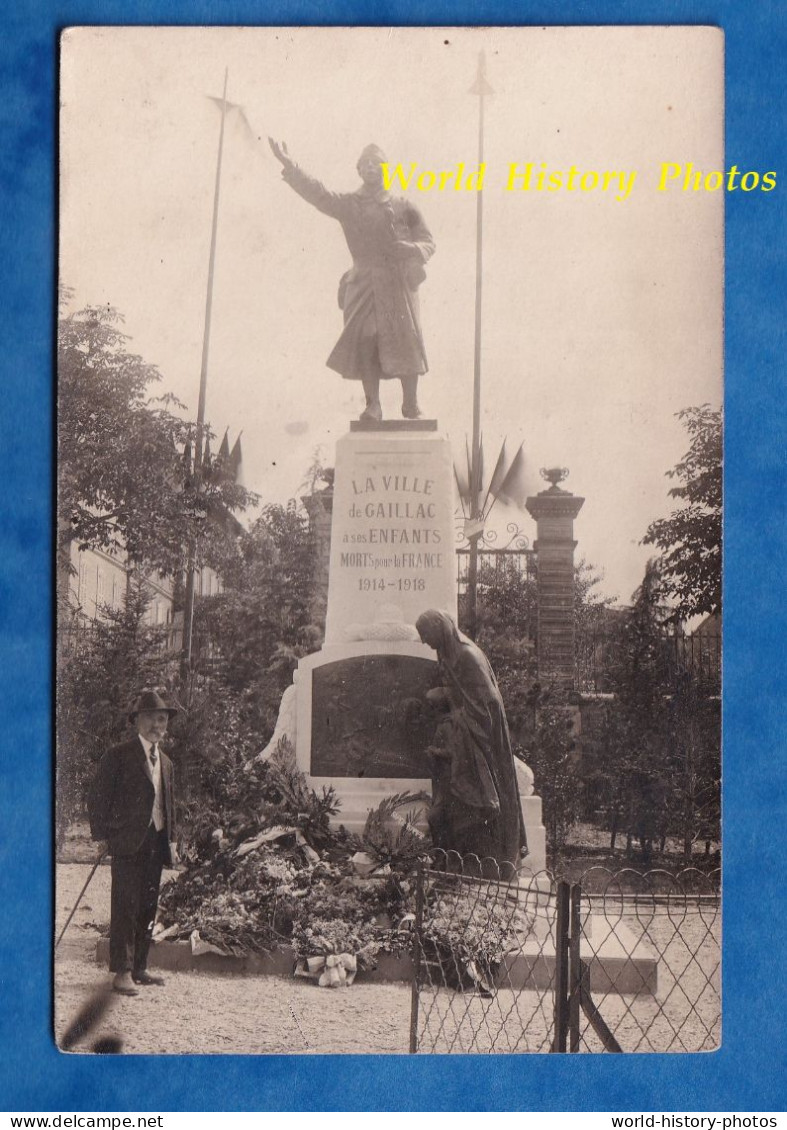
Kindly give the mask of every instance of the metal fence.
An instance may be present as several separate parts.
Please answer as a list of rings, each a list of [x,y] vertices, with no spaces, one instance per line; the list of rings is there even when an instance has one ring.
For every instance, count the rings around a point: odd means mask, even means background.
[[[106,646],[111,627],[105,622],[95,621],[74,621],[57,626],[57,640],[60,659],[64,661],[83,658],[103,642]],[[160,655],[175,654],[179,651],[182,640],[182,627],[172,623],[164,624],[151,623],[143,625],[150,633],[149,646],[153,652]]]
[[[663,633],[660,652],[655,665],[666,688],[672,686],[677,679],[688,676],[706,694],[720,694],[722,662],[722,642],[720,634],[699,632],[688,636],[672,629]],[[578,630],[575,642],[575,686],[582,693],[603,693],[611,690],[610,671],[616,659],[617,636],[604,625]]]
[[[479,614],[483,617],[490,591],[529,594],[529,599],[519,599],[520,613],[526,612],[525,624],[520,624],[525,636],[535,641],[538,615],[536,579],[537,575],[536,555],[534,551],[521,545],[522,536],[513,536],[514,544],[501,548],[480,547],[477,560],[477,597]],[[461,547],[456,550],[456,577],[457,595],[461,609],[467,596],[470,576],[470,548]]]
[[[675,875],[658,869],[642,873],[629,869],[615,872],[595,867],[569,890],[567,1035],[569,1051],[692,1052],[715,1050],[721,1043],[721,943],[720,873],[686,869]]]
[[[505,582],[515,577],[524,585],[530,581],[535,582],[537,575],[537,561],[535,551],[521,544],[521,536],[503,547],[496,548],[485,545],[479,547],[477,559],[480,585],[482,593],[484,586],[502,578]],[[458,596],[462,595],[466,592],[469,576],[471,550],[466,545],[456,549],[456,576]]]
[[[475,1053],[549,1051],[552,1044],[555,970],[552,922],[555,911],[555,883],[547,872],[536,875],[505,877],[493,861],[436,852],[432,866],[418,870],[414,950],[414,971],[410,1051]]]
[[[703,1051],[718,1047],[720,1040],[720,910],[719,873],[649,871],[590,869],[579,882],[569,883],[546,872],[501,874],[494,861],[439,853],[418,874],[410,1045],[411,1052],[440,1053]]]

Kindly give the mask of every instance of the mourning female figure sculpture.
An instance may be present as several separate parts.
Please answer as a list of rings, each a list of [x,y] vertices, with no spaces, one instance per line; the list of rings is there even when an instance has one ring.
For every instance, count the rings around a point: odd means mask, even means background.
[[[389,194],[384,187],[381,166],[387,159],[377,145],[367,145],[356,164],[363,185],[354,193],[334,193],[303,172],[290,158],[286,146],[269,139],[272,151],[283,167],[283,179],[304,199],[341,224],[354,264],[340,279],[338,299],[344,318],[344,329],[326,364],[346,379],[362,381],[367,403],[360,419],[377,422],[383,417],[378,388],[380,380],[398,378],[403,386],[402,416],[412,419],[421,416],[417,399],[418,377],[428,370],[420,323],[418,288],[425,277],[424,264],[434,252],[434,242],[418,209],[409,202]]]
[[[420,616],[415,624],[421,639],[438,653],[440,676],[450,703],[440,722],[436,747],[430,750],[439,783],[439,812],[432,821],[444,848],[495,860],[503,877],[517,867],[527,852],[525,829],[505,710],[495,677],[484,653],[467,637],[460,632],[449,614],[431,609]],[[443,700],[432,694],[433,707]]]

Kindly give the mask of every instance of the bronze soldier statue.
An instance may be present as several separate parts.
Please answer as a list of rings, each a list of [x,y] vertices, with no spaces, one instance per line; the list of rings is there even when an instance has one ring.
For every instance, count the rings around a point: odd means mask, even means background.
[[[367,403],[360,419],[373,422],[383,419],[378,386],[381,379],[400,379],[403,388],[402,416],[410,420],[421,416],[417,398],[418,377],[428,370],[420,323],[418,288],[425,278],[424,265],[435,251],[434,241],[418,209],[408,201],[391,195],[384,187],[381,165],[388,159],[377,145],[367,145],[356,164],[363,185],[354,193],[333,193],[300,169],[290,158],[286,146],[269,139],[272,151],[283,166],[282,177],[305,200],[341,223],[354,266],[341,277],[338,299],[344,318],[344,328],[326,364],[346,379],[362,381]]]

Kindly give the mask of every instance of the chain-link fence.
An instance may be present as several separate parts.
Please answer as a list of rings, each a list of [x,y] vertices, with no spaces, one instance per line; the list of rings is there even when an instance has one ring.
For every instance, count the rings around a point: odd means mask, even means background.
[[[720,873],[686,869],[675,875],[659,869],[641,873],[631,869],[614,872],[595,867],[572,889],[569,934],[571,982],[568,990],[580,999],[570,1037],[571,1050],[597,1052],[611,1049],[626,1052],[693,1052],[713,1050],[721,1044],[721,934]],[[594,1011],[613,1034],[617,1049],[604,1040],[604,1032],[592,1023]]]
[[[410,1051],[415,1052],[495,1053],[565,1051],[710,1051],[720,1043],[720,914],[719,873],[650,871],[590,869],[578,883],[567,883],[547,873],[502,872],[492,860],[438,853],[418,874]]]
[[[555,962],[554,953],[555,882],[550,874],[505,875],[493,860],[437,853],[430,866],[419,869],[415,929],[415,966],[410,1051],[480,1053],[549,1051],[553,1039]]]

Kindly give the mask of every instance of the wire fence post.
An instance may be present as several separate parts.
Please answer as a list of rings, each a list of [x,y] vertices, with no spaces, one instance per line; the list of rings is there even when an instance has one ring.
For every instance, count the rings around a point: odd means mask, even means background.
[[[423,861],[419,860],[416,873],[416,900],[414,930],[414,957],[411,987],[411,1007],[409,1053],[414,1055],[418,1050],[419,993],[421,970],[421,934],[423,917],[425,870]]]
[[[413,873],[412,986],[409,1041],[411,1053],[528,1051],[615,1053],[710,1050],[718,1046],[720,1026],[720,904],[717,874],[691,869],[680,872],[590,869],[577,883],[549,875],[521,876],[513,889],[507,877],[493,877],[492,861],[435,852],[435,858],[422,860]]]
[[[573,884],[570,890],[569,934],[568,945],[568,1008],[569,1052],[578,1053],[580,1045],[580,1003],[582,982],[581,941],[581,888],[579,884]]]
[[[569,958],[568,948],[569,936],[569,904],[570,888],[567,882],[561,881],[557,885],[556,896],[555,973],[555,1006],[554,1011],[555,1025],[553,1045],[551,1051],[556,1052],[566,1052],[568,1025],[568,992]]]

